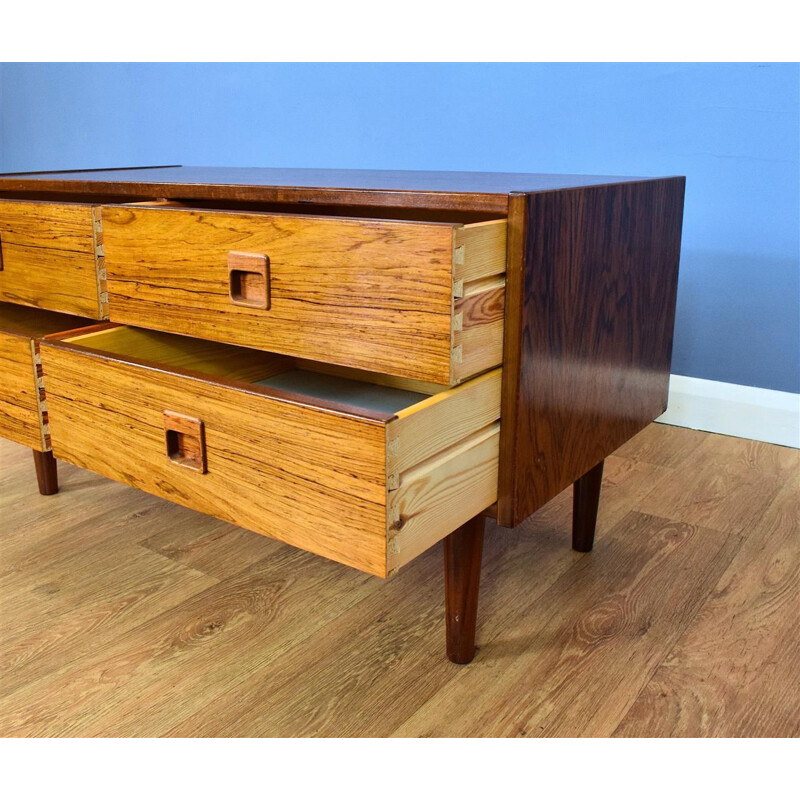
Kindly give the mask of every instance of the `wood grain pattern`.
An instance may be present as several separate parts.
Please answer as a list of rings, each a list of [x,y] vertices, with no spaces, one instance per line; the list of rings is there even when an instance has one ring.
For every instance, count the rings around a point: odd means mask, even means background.
[[[207,473],[207,459],[205,441],[204,424],[201,419],[165,410],[163,416],[165,434],[166,456],[172,462],[203,474]]]
[[[467,664],[473,660],[475,653],[475,638],[485,523],[483,514],[475,517],[448,536],[444,541],[446,648],[448,658],[455,664]]]
[[[750,735],[793,736],[800,735],[800,699],[795,678],[800,668],[800,641],[797,612],[800,604],[800,453],[796,471],[776,495],[761,522],[763,536],[749,536],[718,582],[704,607],[645,686],[615,732],[615,736],[737,736],[745,728]]]
[[[471,381],[465,385],[436,394],[410,408],[402,410],[387,425],[387,469],[389,474],[397,476],[418,464],[455,445],[472,434],[499,420],[502,370],[495,370]]]
[[[594,556],[584,558],[552,584],[502,635],[494,639],[480,635],[481,653],[473,669],[463,671],[429,706],[426,714],[410,718],[396,735],[441,735],[445,730],[456,736],[560,736],[579,729],[584,736],[607,735],[608,719],[620,718],[638,687],[644,685],[675,639],[701,607],[703,601],[735,550],[735,543],[724,534],[630,512],[595,548]],[[687,566],[695,565],[689,577]],[[663,568],[670,563],[675,571]]]
[[[94,255],[94,244],[92,222],[92,206],[83,204],[65,204],[53,202],[29,202],[0,200],[0,229],[4,245],[12,245],[78,252],[90,255]]]
[[[45,340],[43,345],[53,446],[60,458],[182,504],[382,577],[409,561],[496,500],[500,371],[407,408],[396,429],[353,408],[343,413],[298,396],[298,402],[253,391],[219,377],[215,364],[228,369],[238,361],[232,347],[111,326],[65,339]],[[153,362],[129,357],[139,343],[146,345]],[[438,420],[453,419],[449,433],[432,433]],[[395,463],[387,461],[387,440],[394,442]],[[102,435],[104,447],[96,448],[97,435]],[[240,366],[250,372],[249,356]]]
[[[3,268],[0,272],[0,299],[87,317],[102,318],[98,265],[95,249],[95,235],[93,209],[90,205],[0,200],[0,234]]]
[[[0,606],[1,610],[0,733],[6,736],[388,736],[394,733],[569,735],[708,733],[738,736],[791,735],[800,695],[796,679],[800,634],[790,610],[800,541],[796,535],[797,451],[742,442],[732,451],[726,437],[653,424],[606,461],[596,549],[591,556],[569,550],[572,493],[567,490],[512,532],[487,521],[478,628],[479,653],[468,669],[443,659],[442,549],[433,547],[387,583],[62,463],[62,494],[46,499],[37,495],[29,449],[0,440]],[[732,460],[741,473],[765,474],[771,483],[740,480],[730,493],[769,503],[751,524],[718,531],[682,521],[640,516],[649,495],[691,496],[696,481],[708,486],[718,462]],[[722,508],[732,498],[722,495],[695,500]],[[732,517],[716,512],[705,519],[727,527]]]
[[[269,260],[265,255],[249,253],[229,252],[228,257],[229,297],[232,303],[239,305],[266,310],[270,308]]]
[[[499,445],[499,424],[495,423],[466,438],[458,444],[400,475],[398,488],[389,490],[387,503],[388,541],[388,568],[391,573],[408,563],[468,520],[481,513],[496,501]]]
[[[506,291],[507,329],[504,363],[512,413],[504,417],[506,431],[501,459],[504,463],[498,508],[501,524],[515,526],[656,418],[666,407],[672,343],[685,180],[677,178],[528,195],[524,212],[516,205]],[[517,255],[524,240],[524,262]]]
[[[385,574],[385,433],[382,425],[288,404],[166,372],[147,372],[136,365],[90,357],[46,342],[42,348],[48,386],[52,442],[57,457],[165,498],[375,574]],[[170,463],[164,455],[163,413],[167,409],[204,420],[207,451],[207,474],[201,474]],[[99,430],[105,443],[102,449],[96,447]]]
[[[454,279],[464,285],[483,279],[504,274],[506,270],[506,245],[507,227],[505,222],[493,220],[473,224],[460,226],[453,228],[454,265]]]
[[[388,561],[390,570],[397,570],[471,518],[495,502],[497,491],[501,370],[494,370],[459,387],[435,395],[400,413],[386,425],[389,550]]]
[[[58,493],[58,483],[57,462],[50,451],[42,452],[33,449],[33,457],[39,491],[40,495],[49,496]]]
[[[786,479],[783,464],[796,463],[797,452],[788,448],[764,449],[760,443],[732,437],[723,437],[721,441],[710,442],[706,437],[691,453],[691,459],[697,471],[696,479],[691,482],[672,484],[660,493],[651,493],[642,503],[642,510],[653,515],[669,514],[672,518],[696,525],[731,531],[741,535],[758,524],[768,508],[771,499]],[[766,453],[782,456],[775,463],[766,459]]]
[[[292,359],[265,352],[235,347],[201,339],[171,335],[149,330],[107,324],[68,337],[71,344],[89,348],[98,347],[102,350],[143,363],[147,362],[156,363],[168,368],[175,368],[222,378],[237,378],[242,381],[252,381],[259,380],[289,369],[293,364]]]
[[[579,552],[590,552],[593,547],[601,490],[604,462],[602,461],[573,483],[573,512],[572,543],[573,549]]]
[[[81,318],[0,302],[0,406],[0,437],[7,438],[40,452],[47,451],[50,447],[47,435],[45,398],[38,351],[38,340],[48,333],[78,327],[87,321]]]
[[[304,217],[137,207],[107,207],[103,209],[104,243],[111,315],[115,321],[189,335],[201,334],[219,341],[447,385],[451,384],[453,280],[460,280],[460,271],[503,270],[490,256],[503,241],[504,222],[481,223],[462,252],[464,264],[454,265],[453,226],[435,223]],[[260,253],[269,259],[269,309],[244,307],[230,303],[227,261],[229,251]],[[484,361],[476,363],[476,372],[499,364]],[[475,364],[466,344],[464,363]],[[499,251],[504,262],[504,245]]]
[[[29,337],[0,331],[0,374],[2,378],[0,385],[0,437],[10,439],[38,451],[46,450],[41,417],[39,410],[33,344]]]
[[[465,400],[444,393],[396,420],[246,386],[246,382],[203,372],[204,353],[178,351],[176,369],[130,355],[128,360],[81,351],[105,332],[89,333],[81,346],[46,345],[58,353],[56,383],[62,379],[63,440],[79,454],[76,463],[101,463],[103,473],[248,526],[267,533],[287,527],[289,514],[275,509],[287,496],[307,514],[284,539],[313,549],[322,530],[320,552],[378,575],[391,573],[488,505],[505,525],[517,524],[663,411],[670,355],[682,207],[683,179],[620,182],[604,179],[538,181],[518,198],[516,178],[505,183],[510,197],[460,193],[468,178],[422,179],[418,193],[390,184],[410,177],[381,176],[380,188],[264,187],[249,174],[239,186],[196,186],[205,207],[191,210],[166,199],[158,207],[108,208],[108,220],[120,222],[111,240],[96,209],[91,209],[90,253],[20,244],[3,239],[2,279],[10,262],[18,279],[23,257],[35,256],[52,271],[64,253],[91,255],[98,317],[105,316],[116,279],[127,321],[333,363],[345,369],[376,370],[418,383],[452,385],[505,360],[502,429],[492,401],[465,414],[466,421],[491,413],[494,417],[473,428],[459,418],[450,428],[403,421],[416,412],[443,420]],[[179,415],[196,414],[197,430],[205,432],[206,409],[235,432],[216,440],[222,454],[213,484],[175,484],[124,451],[133,430],[143,450],[151,445],[156,410],[134,393],[136,381],[163,416],[166,400],[186,399],[200,385],[200,411],[183,407]],[[213,211],[215,195],[230,203],[307,201],[377,208],[425,209],[424,221],[314,218],[261,213],[246,208]],[[277,294],[264,273],[262,286],[230,269],[229,252],[255,252],[269,266],[277,247]],[[73,191],[82,180],[98,191],[106,175],[15,178],[2,189]],[[313,414],[362,426],[372,438],[355,453],[361,429],[324,431],[321,462],[292,446],[303,430],[311,445],[320,447]],[[401,454],[427,452],[393,471],[390,426],[396,422],[400,432],[435,430],[424,439],[397,448]],[[52,282],[28,268],[32,276],[10,287],[14,301],[38,303]],[[184,429],[168,432],[167,452],[175,461],[201,463],[202,442],[181,446]],[[266,473],[263,439],[285,424],[281,413],[261,414],[266,405],[295,414]],[[105,252],[114,235],[120,236],[124,273],[108,281]],[[276,312],[277,327],[231,316],[231,298],[246,301],[242,312]],[[100,420],[110,428],[108,453],[93,453],[88,443]],[[471,226],[433,222],[450,207],[470,215]],[[116,174],[117,183],[136,196],[149,177]],[[176,172],[172,190],[202,181],[201,172]],[[48,436],[40,372],[35,377],[44,446]],[[509,210],[509,223],[480,217],[494,206]],[[324,526],[322,509],[331,503],[338,522]],[[694,498],[681,508],[688,518],[700,516]],[[335,440],[340,434],[354,449],[342,455]],[[33,212],[14,228],[23,239]],[[654,653],[643,647],[646,672]],[[30,348],[35,369],[38,357],[35,342]],[[118,382],[102,383],[116,369]],[[735,545],[726,541],[720,559]]]

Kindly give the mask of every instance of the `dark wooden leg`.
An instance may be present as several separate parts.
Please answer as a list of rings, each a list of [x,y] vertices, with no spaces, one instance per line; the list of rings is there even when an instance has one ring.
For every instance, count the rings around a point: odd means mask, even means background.
[[[51,495],[58,492],[57,462],[52,453],[53,452],[43,452],[33,451],[34,461],[39,489],[40,494],[45,495]]]
[[[594,539],[601,487],[604,461],[600,463],[590,470],[574,483],[572,545],[575,550],[581,552],[588,552],[592,550]]]
[[[475,652],[475,635],[484,533],[484,515],[480,513],[444,539],[444,557],[447,655],[452,662],[459,664],[467,664],[473,659]]]

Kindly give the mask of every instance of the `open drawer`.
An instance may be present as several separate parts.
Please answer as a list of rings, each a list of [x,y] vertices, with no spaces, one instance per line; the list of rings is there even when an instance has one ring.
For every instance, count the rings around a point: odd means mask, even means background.
[[[129,327],[108,325],[42,342],[42,355],[47,382],[53,450],[56,457],[216,517],[382,577],[388,575],[497,500],[501,369],[497,369],[451,389],[216,343]]]
[[[39,452],[50,450],[48,419],[39,348],[40,341],[45,335],[82,327],[90,322],[83,318],[0,302],[0,437],[9,439]]]
[[[41,201],[0,200],[0,300],[103,320],[108,316],[100,227],[100,209],[87,203],[72,203]]]
[[[110,315],[113,321],[439,384],[452,385],[502,363],[506,259],[506,219],[470,223],[356,218],[195,208],[171,202],[160,205],[135,204],[103,207],[102,216]]]

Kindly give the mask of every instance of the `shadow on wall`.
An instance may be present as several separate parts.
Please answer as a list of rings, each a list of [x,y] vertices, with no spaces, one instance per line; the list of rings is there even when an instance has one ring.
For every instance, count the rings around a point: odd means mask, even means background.
[[[683,375],[691,374],[689,364],[704,363],[706,367],[703,378],[731,383],[763,387],[800,394],[800,261],[757,254],[748,255],[734,252],[694,250],[683,247],[681,261],[672,373]]]

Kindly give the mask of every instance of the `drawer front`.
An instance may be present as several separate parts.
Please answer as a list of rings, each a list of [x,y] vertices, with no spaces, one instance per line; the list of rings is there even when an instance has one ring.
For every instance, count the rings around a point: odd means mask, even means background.
[[[40,396],[40,376],[37,371],[38,349],[34,340],[25,336],[0,330],[0,438],[6,438],[38,451],[49,449],[44,436],[42,395]]]
[[[50,450],[46,404],[39,348],[39,341],[43,336],[60,331],[67,331],[85,326],[90,322],[85,319],[18,305],[0,302],[0,438],[5,438],[39,451]]]
[[[502,362],[502,342],[506,222],[502,220],[466,226],[437,223],[315,217],[161,208],[112,206],[103,208],[103,232],[111,319],[119,322],[178,333],[449,386]]]
[[[385,577],[496,500],[500,370],[420,402],[416,413],[401,413],[386,419],[368,418],[283,399],[172,368],[149,366],[103,351],[100,339],[88,350],[69,342],[43,342],[42,351],[47,382],[53,451],[57,457],[186,506],[373,574]]]
[[[0,200],[0,300],[99,319],[107,318],[102,260],[102,247],[98,248],[99,228],[99,210],[88,205]]]

